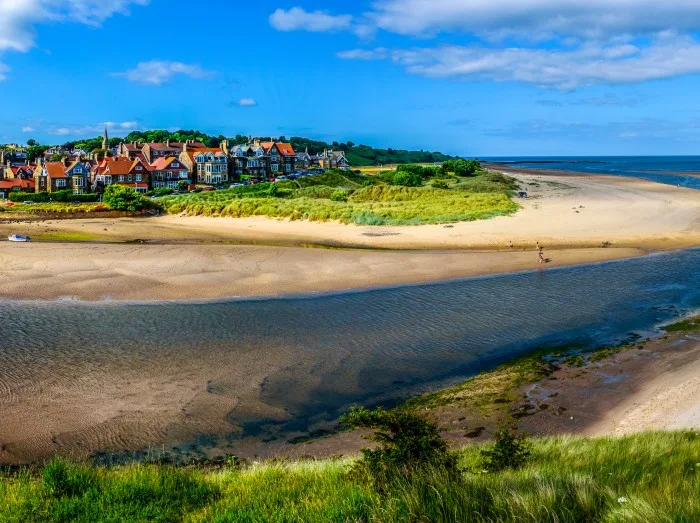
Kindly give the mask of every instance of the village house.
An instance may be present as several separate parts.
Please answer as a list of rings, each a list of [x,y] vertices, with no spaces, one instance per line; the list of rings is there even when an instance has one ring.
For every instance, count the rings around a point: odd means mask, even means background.
[[[164,188],[178,189],[181,182],[185,182],[189,185],[191,182],[190,177],[190,173],[186,165],[180,161],[178,157],[172,156],[173,157],[160,158],[150,166],[151,174],[151,185],[153,189]]]
[[[63,162],[48,162],[38,165],[34,173],[35,191],[40,192],[45,191],[50,193],[65,190],[70,190],[75,194],[81,194],[89,192],[90,180],[90,166],[80,161],[76,161],[69,163],[65,161]]]
[[[325,151],[319,155],[318,160],[320,167],[326,169],[337,169],[347,167],[348,163],[344,151],[323,150]]]
[[[139,158],[146,162],[145,156],[142,151],[144,146],[144,144],[136,142],[129,143],[120,143],[117,149],[117,156],[120,157],[128,158],[132,160]]]
[[[152,164],[160,158],[177,157],[183,152],[186,145],[192,148],[206,148],[205,144],[193,140],[186,142],[173,142],[167,141],[164,143],[150,143],[144,144],[142,151],[148,164]]]
[[[262,178],[267,177],[269,170],[269,158],[257,139],[253,142],[248,144],[234,146],[231,150],[233,168],[235,176],[247,175],[256,178]]]
[[[260,144],[269,158],[269,172],[274,176],[281,174],[287,174],[293,172],[295,165],[296,155],[290,143],[274,142],[265,142]]]
[[[8,179],[16,179],[33,180],[35,166],[29,165],[13,165],[8,161],[4,170],[4,174],[3,178]]]
[[[308,146],[303,152],[296,153],[295,167],[299,169],[306,169],[310,168],[313,163],[313,157],[308,153]]]
[[[150,169],[144,162],[139,159],[132,160],[128,158],[118,157],[109,157],[104,159],[93,169],[92,180],[97,190],[98,186],[105,187],[114,184],[130,187],[136,191],[142,193],[148,192],[150,185]]]
[[[218,185],[229,181],[229,159],[227,151],[228,147],[228,141],[223,141],[220,148],[208,148],[202,144],[191,141],[183,144],[183,152],[179,155],[180,160],[189,170],[197,183]]]
[[[31,193],[35,192],[35,183],[33,179],[13,178],[15,179],[6,179],[0,180],[0,198],[5,199],[9,197],[10,193],[15,192],[20,192]]]

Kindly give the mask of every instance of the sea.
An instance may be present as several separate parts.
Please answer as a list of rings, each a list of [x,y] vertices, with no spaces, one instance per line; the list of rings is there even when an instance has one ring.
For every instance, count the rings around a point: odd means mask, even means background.
[[[517,168],[560,170],[582,173],[599,174],[634,177],[671,185],[700,189],[700,156],[601,156],[563,157],[551,156],[549,157],[499,157],[479,158],[483,161],[499,163]]]

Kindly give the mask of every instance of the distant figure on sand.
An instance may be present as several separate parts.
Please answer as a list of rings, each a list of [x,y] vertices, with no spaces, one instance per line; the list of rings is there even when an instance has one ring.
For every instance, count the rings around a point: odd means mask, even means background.
[[[512,251],[513,248],[513,244],[512,241],[509,241],[509,247]]]
[[[543,263],[545,262],[543,254],[543,251],[540,249],[538,252],[539,263]]]

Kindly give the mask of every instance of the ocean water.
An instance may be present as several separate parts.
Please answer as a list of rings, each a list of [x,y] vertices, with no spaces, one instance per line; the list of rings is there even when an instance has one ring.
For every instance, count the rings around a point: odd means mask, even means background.
[[[523,168],[563,170],[581,173],[603,174],[636,177],[646,179],[660,183],[700,189],[700,156],[638,156],[630,157],[619,156],[615,157],[513,157],[483,158],[482,160],[510,165]]]
[[[256,435],[293,433],[310,429],[316,423],[334,419],[351,404],[390,403],[427,388],[446,384],[538,347],[572,343],[591,345],[620,341],[633,333],[646,334],[660,324],[700,308],[700,248],[628,260],[413,286],[324,295],[235,300],[223,303],[163,304],[0,302],[0,407],[37,395],[40,405],[55,400],[56,391],[73,390],[79,399],[82,388],[93,395],[108,383],[111,392],[99,401],[106,403],[139,380],[163,388],[168,382],[189,383],[208,392],[196,405],[203,410],[207,403],[238,398],[239,405],[227,415],[232,423],[243,427],[243,434]],[[262,408],[247,408],[245,391],[253,391]],[[93,408],[77,401],[70,407],[79,418],[81,408]]]

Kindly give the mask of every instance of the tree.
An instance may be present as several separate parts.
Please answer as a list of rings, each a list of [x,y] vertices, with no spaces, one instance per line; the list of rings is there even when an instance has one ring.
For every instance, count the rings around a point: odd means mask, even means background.
[[[357,406],[341,417],[341,422],[355,429],[376,429],[375,433],[365,438],[380,444],[378,449],[362,449],[363,458],[356,466],[355,472],[367,474],[375,481],[375,486],[380,490],[384,490],[392,480],[397,478],[410,479],[416,473],[426,468],[445,473],[455,479],[460,476],[455,456],[449,452],[447,443],[440,435],[437,425],[426,419],[406,411],[396,410],[387,411],[381,408],[372,411]]]
[[[497,472],[506,469],[518,469],[527,462],[531,455],[531,449],[524,436],[516,436],[512,431],[507,428],[503,428],[496,434],[495,443],[492,449],[488,450],[482,450],[481,453],[484,460],[483,465],[484,469],[490,472]]]
[[[107,204],[111,209],[126,211],[137,211],[143,208],[145,204],[143,197],[133,189],[129,187],[117,185],[110,185],[105,188],[103,198],[103,202]]]
[[[40,144],[39,143],[39,142],[34,139],[30,139],[28,140],[27,141],[27,146],[30,147],[34,147]]]
[[[66,158],[66,155],[62,153],[55,153],[51,156],[50,161],[54,162],[58,162],[63,161],[64,158]]]
[[[40,157],[48,150],[48,146],[35,145],[37,146],[32,146],[27,148],[27,155],[30,162],[35,160]]]
[[[422,185],[422,178],[420,174],[414,171],[397,171],[393,178],[393,184],[398,186],[411,187],[418,187]]]

